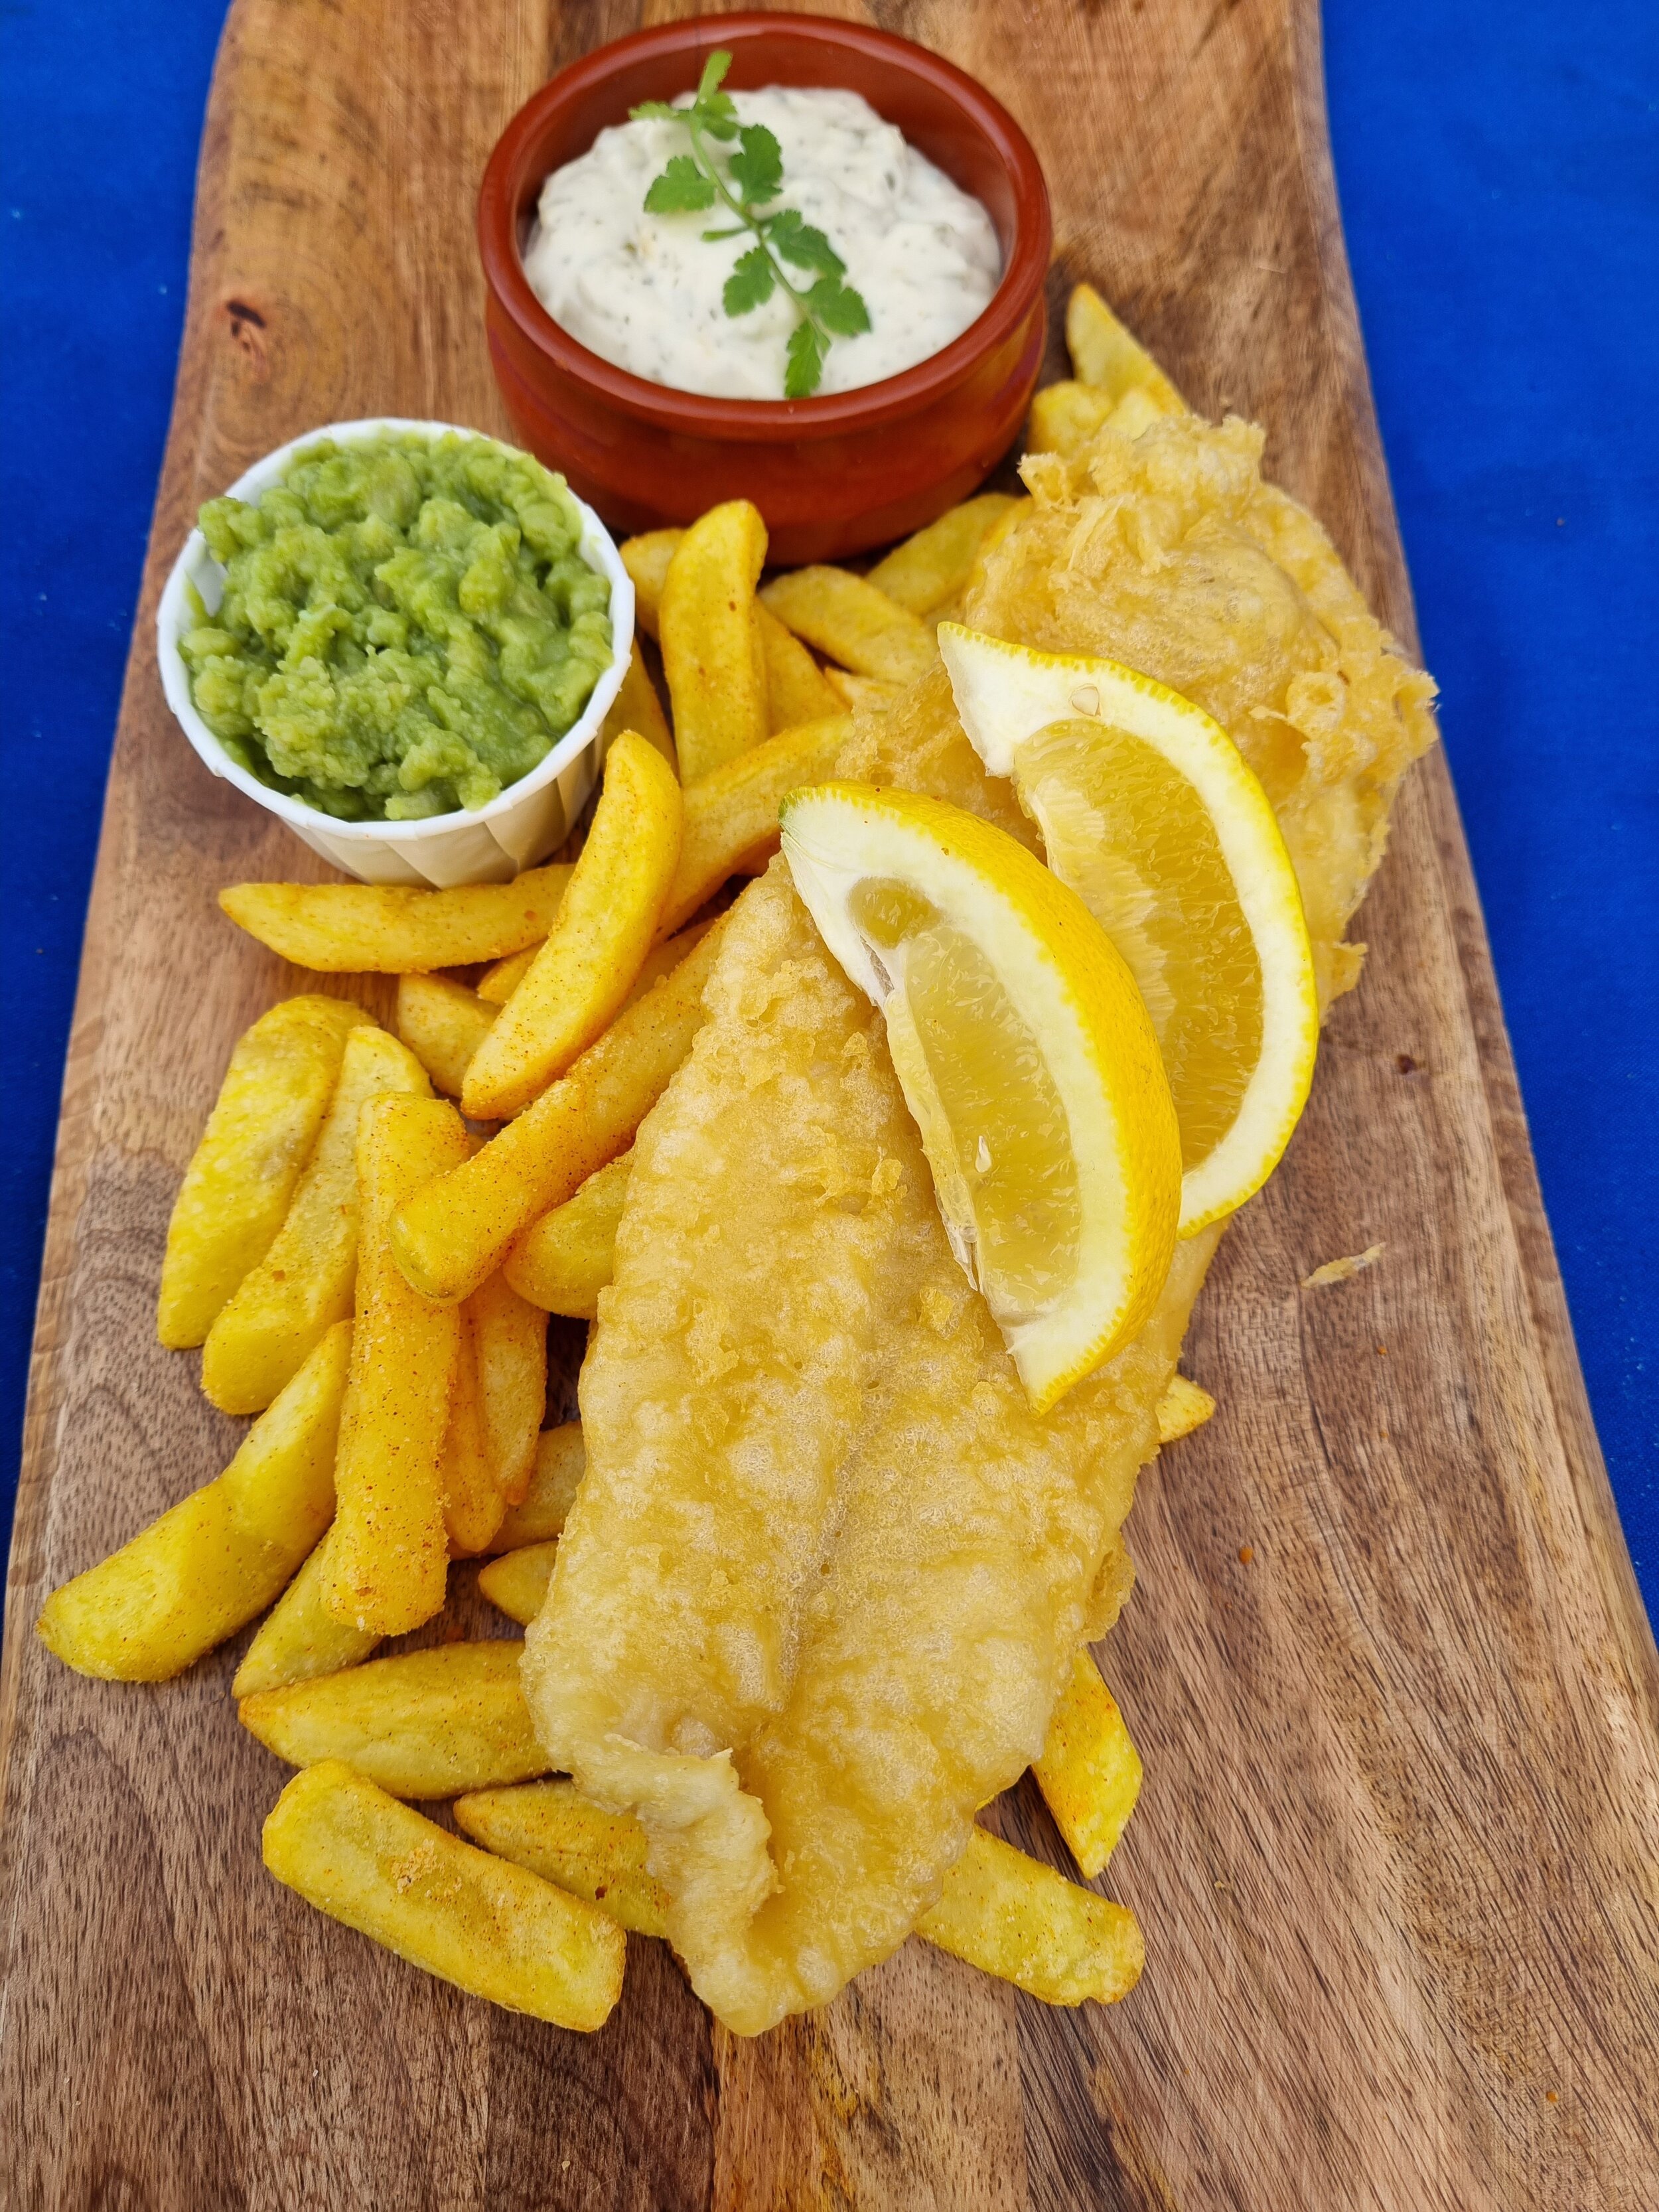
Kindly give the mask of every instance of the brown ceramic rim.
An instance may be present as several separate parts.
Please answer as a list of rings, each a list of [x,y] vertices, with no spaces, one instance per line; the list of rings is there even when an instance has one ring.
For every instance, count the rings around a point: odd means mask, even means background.
[[[526,337],[565,373],[665,428],[753,442],[781,442],[878,424],[907,416],[952,388],[968,369],[1017,330],[1044,283],[1052,241],[1052,221],[1045,179],[1029,139],[1002,104],[964,71],[917,44],[873,27],[810,15],[752,11],[648,27],[610,43],[560,71],[519,111],[495,146],[481,185],[476,227],[489,284]],[[525,145],[539,132],[547,111],[601,85],[620,63],[642,53],[684,52],[690,57],[780,32],[811,37],[827,47],[884,59],[949,95],[972,117],[1005,162],[1012,185],[1016,215],[1012,244],[998,289],[979,318],[947,346],[906,371],[852,391],[803,400],[726,399],[679,391],[636,376],[592,353],[553,320],[529,284],[519,251],[515,176]]]

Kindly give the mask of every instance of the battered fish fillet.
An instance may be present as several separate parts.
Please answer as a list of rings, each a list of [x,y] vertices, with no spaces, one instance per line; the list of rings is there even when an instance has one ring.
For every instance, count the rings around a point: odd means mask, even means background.
[[[975,1812],[1036,1758],[1079,1642],[1110,1626],[1133,1577],[1121,1533],[1138,1470],[1157,1450],[1156,1410],[1219,1231],[1182,1243],[1158,1308],[1137,1342],[1037,1419],[988,1316],[948,1250],[925,1160],[888,1058],[881,1019],[829,957],[778,860],[732,914],[695,1049],[638,1135],[626,1209],[580,1388],[588,1467],[524,1662],[525,1692],[549,1756],[605,1805],[637,1812],[651,1834],[650,1867],[672,1895],[671,1933],[697,1991],[731,2028],[752,2034],[829,1997],[903,1941],[964,1845]],[[1340,935],[1381,852],[1393,783],[1432,737],[1428,681],[1392,653],[1316,525],[1258,479],[1259,434],[1187,420],[1027,465],[1034,497],[971,594],[966,619],[1002,636],[1126,659],[1197,697],[1232,731],[1268,785],[1302,878],[1327,994],[1347,980]],[[1008,788],[983,775],[936,671],[890,714],[860,722],[842,771],[968,805],[1037,846]]]

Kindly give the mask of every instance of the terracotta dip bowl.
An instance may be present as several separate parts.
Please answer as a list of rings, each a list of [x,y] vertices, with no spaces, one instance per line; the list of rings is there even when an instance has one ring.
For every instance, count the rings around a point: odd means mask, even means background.
[[[826,18],[754,13],[696,19],[642,31],[600,49],[559,73],[518,112],[498,142],[485,172],[477,215],[491,362],[517,440],[567,479],[618,533],[687,522],[721,501],[747,496],[766,518],[774,562],[827,560],[890,541],[924,525],[980,484],[1017,436],[1038,374],[1047,332],[1043,288],[1052,240],[1048,193],[1030,143],[1001,105],[962,70],[913,43],[875,29]],[[856,92],[988,210],[1002,246],[1004,275],[978,320],[942,351],[905,372],[857,390],[798,401],[720,398],[667,389],[605,362],[556,325],[531,289],[520,258],[546,174],[589,149],[600,129],[624,121],[635,104],[693,89],[708,51],[732,51],[728,90],[782,85],[842,87]]]

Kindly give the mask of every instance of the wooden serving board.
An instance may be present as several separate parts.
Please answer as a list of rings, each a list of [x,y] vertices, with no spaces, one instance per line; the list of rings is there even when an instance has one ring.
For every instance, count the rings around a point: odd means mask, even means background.
[[[204,141],[188,331],[113,763],[68,1072],[11,1577],[0,1726],[0,2200],[27,2208],[933,2208],[938,2212],[1129,2207],[1633,2208],[1659,2203],[1659,1670],[1591,1431],[1450,784],[1437,756],[1412,772],[1387,863],[1361,920],[1368,972],[1329,1024],[1311,1107],[1282,1171],[1222,1248],[1185,1363],[1220,1399],[1216,1419],[1146,1473],[1129,1530],[1140,1582],[1104,1660],[1146,1760],[1146,1787],[1109,1879],[1146,1928],[1147,1973],[1120,2008],[1052,2012],[915,1942],[823,2012],[749,2044],[713,2028],[663,1947],[635,1940],[618,2013],[585,2039],[466,2000],[314,1914],[261,1872],[258,1835],[282,1772],[236,1725],[227,1692],[239,1644],[162,1688],[99,1686],[58,1667],[29,1634],[41,1597],[223,1464],[237,1431],[199,1398],[195,1363],[156,1346],[153,1303],[168,1208],[236,1033],[279,994],[310,987],[219,919],[213,895],[228,880],[321,872],[295,841],[198,766],[164,708],[152,646],[158,586],[198,502],[308,425],[382,410],[504,428],[486,360],[471,208],[493,138],[534,85],[586,47],[684,9],[595,0],[235,0]],[[990,85],[1032,134],[1055,197],[1054,307],[1078,276],[1095,279],[1206,413],[1235,407],[1268,426],[1270,471],[1324,519],[1382,617],[1409,641],[1413,621],[1346,270],[1325,136],[1316,0],[880,0],[859,13],[943,50]],[[1065,1863],[1039,1802],[1022,1790],[995,1811],[1005,1832]],[[1315,1265],[1382,1241],[1382,1263],[1346,1284],[1300,1290]]]

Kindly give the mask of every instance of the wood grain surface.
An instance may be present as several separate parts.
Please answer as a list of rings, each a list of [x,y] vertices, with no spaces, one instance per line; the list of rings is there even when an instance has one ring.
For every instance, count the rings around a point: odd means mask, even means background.
[[[195,2212],[227,2208],[933,2209],[943,2212],[1097,2208],[1629,2208],[1659,2203],[1659,1672],[1590,1427],[1453,796],[1437,756],[1413,770],[1360,933],[1372,948],[1362,986],[1335,1009],[1310,1110],[1282,1171],[1222,1246],[1185,1363],[1220,1399],[1217,1419],[1146,1473],[1129,1529],[1140,1583],[1103,1660],[1146,1760],[1146,1786],[1110,1877],[1146,1930],[1146,1976],[1121,2007],[1051,2012],[915,1942],[823,2012],[750,2044],[714,2030],[661,1946],[632,1942],[624,2000],[604,2032],[585,2039],[467,2001],[312,1912],[261,1873],[258,1832],[283,1773],[236,1724],[227,1692],[240,1643],[162,1688],[94,1686],[57,1666],[29,1633],[41,1597],[222,1464],[236,1435],[153,1335],[154,1291],[171,1199],[238,1030],[298,978],[218,918],[214,891],[236,878],[321,872],[296,843],[197,764],[164,708],[151,644],[158,586],[200,500],[310,424],[381,410],[503,427],[485,356],[471,203],[495,135],[538,81],[589,46],[687,9],[586,0],[236,0],[220,57],[204,149],[187,337],[112,774],[68,1072],[9,1592],[0,1726],[0,2200],[9,2206]],[[942,49],[989,84],[1031,133],[1054,191],[1056,305],[1076,277],[1095,279],[1206,412],[1237,408],[1267,425],[1270,471],[1322,517],[1382,617],[1409,641],[1412,609],[1371,408],[1327,150],[1315,0],[880,0],[857,14]],[[1065,1863],[1029,1784],[993,1814],[1006,1833]],[[1299,1290],[1316,1264],[1382,1241],[1382,1262],[1347,1284]]]

